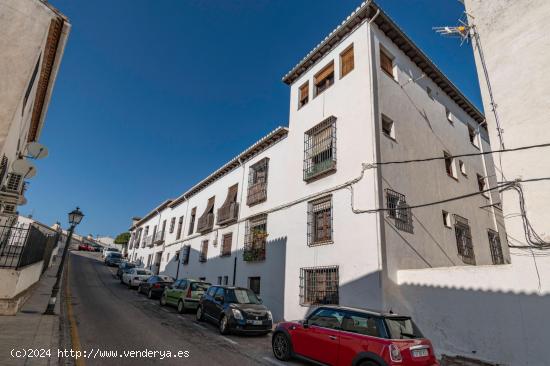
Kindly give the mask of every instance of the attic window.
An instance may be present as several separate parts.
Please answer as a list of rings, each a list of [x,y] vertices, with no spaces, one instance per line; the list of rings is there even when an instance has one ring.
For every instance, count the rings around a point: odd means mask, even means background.
[[[316,74],[314,78],[315,94],[316,96],[320,94],[334,84],[334,62],[331,62],[330,64],[323,68],[320,72]]]
[[[307,104],[309,100],[309,82],[305,82],[299,89],[299,95],[298,108],[300,108]]]

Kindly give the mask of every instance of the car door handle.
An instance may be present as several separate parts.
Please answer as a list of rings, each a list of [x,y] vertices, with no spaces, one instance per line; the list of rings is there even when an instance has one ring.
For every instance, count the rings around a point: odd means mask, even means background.
[[[332,340],[336,340],[338,338],[335,336],[331,335],[327,336]]]

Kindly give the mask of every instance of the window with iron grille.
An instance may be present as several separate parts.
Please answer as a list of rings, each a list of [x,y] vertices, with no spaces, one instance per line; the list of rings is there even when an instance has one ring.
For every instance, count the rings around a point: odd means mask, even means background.
[[[221,254],[222,257],[231,255],[232,245],[232,233],[228,233],[223,235],[222,239]]]
[[[4,155],[0,163],[0,184],[4,183],[3,182],[3,180],[7,172],[8,164],[8,158]]]
[[[339,266],[329,266],[327,267],[320,267],[300,268],[300,305],[339,304]]]
[[[247,205],[250,206],[263,202],[267,199],[268,170],[269,166],[269,158],[266,157],[256,163],[249,168],[248,190],[247,195]]]
[[[187,265],[189,262],[190,254],[191,250],[191,246],[189,245],[184,245],[182,251],[182,264]]]
[[[500,240],[499,233],[495,231],[488,229],[488,236],[492,261],[492,263],[496,265],[505,264],[502,248]]]
[[[397,229],[410,233],[414,233],[414,229],[411,210],[407,204],[405,195],[386,188],[385,190],[386,194],[386,208],[388,209],[387,213],[389,218],[394,219],[394,224]]]
[[[175,223],[176,217],[172,217],[170,222],[170,226],[169,231],[170,234],[174,232],[175,227]]]
[[[332,243],[333,237],[333,223],[332,200],[332,196],[328,196],[308,203],[308,245],[312,246]]]
[[[197,207],[194,207],[191,212],[190,222],[188,231],[188,235],[189,235],[193,234],[195,222],[196,214]]]
[[[261,277],[249,277],[248,280],[248,288],[252,290],[256,295],[260,295],[261,285]]]
[[[475,255],[472,241],[471,232],[468,220],[458,215],[454,215],[455,221],[455,233],[457,245],[457,250],[459,255],[464,263],[468,264],[475,265]]]
[[[8,176],[8,180],[6,185],[6,189],[9,191],[16,192],[20,192],[21,185],[22,179],[22,175],[11,173]]]
[[[176,240],[179,240],[181,238],[183,223],[183,216],[180,216],[178,221],[178,225],[176,235]]]
[[[200,263],[201,262],[205,262],[207,261],[208,247],[208,240],[203,240],[201,244],[201,250],[199,258]]]
[[[311,129],[305,132],[304,137],[304,160],[303,177],[304,181],[309,181],[334,171],[336,170],[336,117],[332,116],[326,119]]]
[[[266,245],[268,233],[267,232],[267,215],[263,214],[250,219],[246,222],[246,231],[243,255],[243,261],[261,261],[265,260],[266,254]]]

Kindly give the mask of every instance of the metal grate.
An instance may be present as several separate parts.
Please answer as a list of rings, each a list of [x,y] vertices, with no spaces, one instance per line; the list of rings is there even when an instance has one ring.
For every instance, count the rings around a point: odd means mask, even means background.
[[[332,243],[333,235],[333,219],[332,200],[332,196],[328,196],[308,203],[308,223],[307,240],[308,246],[314,246]]]
[[[386,207],[388,210],[388,217],[394,219],[394,223],[396,228],[403,231],[410,233],[414,233],[414,228],[412,218],[412,214],[411,210],[407,204],[405,195],[402,194],[387,188],[385,189],[386,195]]]
[[[52,240],[50,236],[44,234],[37,228],[31,225],[27,228],[10,226],[0,226],[0,268],[20,268],[40,261],[44,259],[44,254],[47,248],[48,240]],[[51,246],[53,249],[53,243]]]
[[[304,158],[303,177],[304,181],[309,181],[334,171],[336,170],[336,117],[332,116],[326,119],[311,129],[305,132],[304,137]]]
[[[6,190],[11,192],[15,192],[19,193],[21,187],[22,175],[11,173],[8,176],[8,180],[6,186]]]
[[[248,189],[247,196],[247,205],[250,206],[257,204],[266,200],[267,198],[267,186],[268,180],[269,160],[267,157],[252,165],[249,169]]]
[[[300,305],[306,305],[331,304],[339,304],[339,266],[329,266],[325,267],[320,267],[300,268]]]
[[[0,165],[0,183],[1,185],[7,172],[8,164],[8,158],[4,155],[1,160]]]
[[[243,261],[261,261],[265,260],[266,256],[267,228],[267,215],[263,214],[250,219],[246,223],[246,233],[244,245],[243,256]]]
[[[504,257],[501,244],[500,239],[498,232],[492,230],[488,230],[488,236],[490,248],[492,263],[496,265],[505,264]]]
[[[232,240],[232,233],[228,233],[223,235],[222,239],[221,254],[219,254],[223,257],[224,256],[230,256],[231,254]]]
[[[207,261],[208,247],[208,240],[203,240],[201,244],[201,249],[199,257],[199,262],[205,262]]]
[[[468,220],[460,216],[455,214],[455,233],[457,245],[457,250],[459,255],[464,263],[474,265],[476,264],[470,228]]]

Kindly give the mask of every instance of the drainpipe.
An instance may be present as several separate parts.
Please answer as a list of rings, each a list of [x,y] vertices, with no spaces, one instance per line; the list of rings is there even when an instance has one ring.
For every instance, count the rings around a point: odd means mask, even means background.
[[[236,240],[235,245],[235,254],[233,268],[233,278],[232,285],[235,286],[236,282],[236,278],[238,255],[238,248],[239,238],[240,226],[241,224],[239,219],[237,222]],[[242,200],[243,200],[244,185],[245,173],[245,167],[240,156],[238,160],[239,162],[241,168],[242,166],[242,170],[241,187],[239,201],[239,212],[242,212],[243,204]]]

